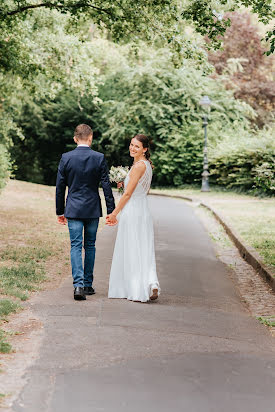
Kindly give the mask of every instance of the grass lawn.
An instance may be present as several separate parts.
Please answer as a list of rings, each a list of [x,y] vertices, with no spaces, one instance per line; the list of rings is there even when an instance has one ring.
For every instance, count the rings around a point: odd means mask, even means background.
[[[151,192],[156,193],[161,193],[173,195],[181,195],[190,197],[196,200],[201,200],[213,207],[230,225],[244,242],[249,246],[253,247],[257,251],[261,258],[271,269],[275,277],[275,198],[260,198],[248,195],[228,191],[228,192],[212,189],[211,192],[201,192],[199,188],[186,187],[182,189],[171,189],[167,188],[156,189],[152,189]]]
[[[29,298],[32,293],[42,288],[51,288],[57,285],[71,271],[69,257],[69,238],[67,226],[58,225],[55,214],[55,188],[46,186],[13,180],[11,180],[0,195],[0,327],[2,324],[2,331],[0,328],[0,352],[9,353],[12,349],[8,341],[8,334],[3,330],[3,326],[8,320],[8,315],[22,309],[23,302]],[[104,223],[101,218],[101,225]]]

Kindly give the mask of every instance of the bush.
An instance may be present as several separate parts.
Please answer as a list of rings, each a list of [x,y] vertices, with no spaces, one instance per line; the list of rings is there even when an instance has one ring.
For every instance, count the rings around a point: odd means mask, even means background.
[[[267,163],[263,163],[255,168],[255,186],[259,188],[264,192],[269,193],[274,193],[275,195],[275,159],[273,158],[270,163],[266,162]]]
[[[95,61],[95,66],[102,69],[98,81],[98,98],[96,103],[92,97],[79,97],[73,90],[65,88],[53,99],[34,99],[30,96],[24,99],[24,104],[16,121],[22,130],[25,140],[17,136],[13,137],[14,144],[11,153],[17,167],[16,177],[39,183],[55,184],[56,172],[61,153],[76,147],[72,140],[74,127],[79,123],[89,123],[94,130],[93,149],[101,151],[105,153],[109,166],[128,165],[132,162],[128,150],[130,140],[136,133],[143,133],[149,136],[151,143],[152,159],[155,167],[153,184],[179,186],[186,183],[191,183],[201,180],[203,147],[202,112],[199,102],[203,95],[208,95],[212,101],[208,130],[209,141],[214,145],[224,136],[226,129],[238,134],[246,133],[249,126],[248,117],[253,116],[253,110],[246,104],[234,98],[233,91],[226,90],[222,84],[206,76],[203,70],[196,69],[189,61],[183,61],[182,67],[177,69],[170,62],[167,49],[154,50],[145,46],[138,56],[133,56],[128,46],[115,48],[111,42],[105,42],[103,49],[101,44],[93,44],[93,54]],[[102,64],[103,53],[106,57]]]
[[[160,139],[156,144],[156,148],[152,157],[152,160],[155,166],[154,173],[154,184],[168,186],[166,185],[179,186],[188,183],[189,184],[201,179],[202,166],[203,160],[203,142],[201,131],[196,128],[185,125],[181,129],[177,130],[172,133],[167,135],[165,139]]]
[[[227,137],[219,143],[216,147],[211,149],[210,166],[210,173],[213,179],[217,184],[225,186],[229,188],[238,188],[248,190],[253,190],[258,189],[266,194],[275,195],[275,144],[274,135],[275,127],[271,128],[265,129],[251,136],[247,133],[242,136],[233,138]]]
[[[7,181],[10,176],[11,166],[9,155],[7,150],[3,144],[0,144],[0,190],[4,187]]]
[[[152,159],[155,166],[154,175],[154,184],[180,186],[185,183],[191,183],[201,178],[203,146],[202,110],[199,104],[202,95],[207,94],[213,102],[211,110],[211,120],[209,124],[209,137],[214,143],[225,129],[235,129],[240,133],[248,127],[247,115],[252,115],[251,107],[233,98],[233,92],[227,90],[219,83],[208,77],[188,63],[184,63],[180,69],[176,69],[170,65],[164,52],[160,50],[158,56],[147,56],[144,50],[145,55],[133,66],[123,66],[114,73],[107,73],[104,83],[99,88],[99,96],[102,102],[98,110],[94,113],[93,118],[99,138],[99,143],[105,152],[110,165],[127,164],[131,161],[128,154],[129,141],[136,133],[143,133],[149,136],[151,141]]]

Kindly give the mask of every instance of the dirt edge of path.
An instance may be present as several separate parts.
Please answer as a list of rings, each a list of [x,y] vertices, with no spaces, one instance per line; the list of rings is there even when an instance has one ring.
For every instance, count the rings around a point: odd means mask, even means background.
[[[275,293],[268,283],[260,276],[254,268],[241,257],[238,250],[227,234],[222,226],[215,218],[211,212],[198,204],[189,204],[193,206],[196,214],[199,218],[204,226],[210,237],[218,259],[222,261],[228,268],[229,274],[233,281],[241,298],[242,302],[246,305],[251,315],[256,318],[263,317],[267,319],[274,319],[275,311]],[[275,327],[268,327],[273,337],[275,337]]]

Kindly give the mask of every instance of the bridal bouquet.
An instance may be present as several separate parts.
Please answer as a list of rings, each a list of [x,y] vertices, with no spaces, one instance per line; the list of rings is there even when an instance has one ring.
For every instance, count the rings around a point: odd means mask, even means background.
[[[123,183],[129,171],[129,167],[125,167],[121,166],[116,167],[112,166],[109,174],[110,182],[120,183],[121,182]],[[124,187],[123,186],[118,189],[119,191],[119,193],[123,193],[124,189]]]

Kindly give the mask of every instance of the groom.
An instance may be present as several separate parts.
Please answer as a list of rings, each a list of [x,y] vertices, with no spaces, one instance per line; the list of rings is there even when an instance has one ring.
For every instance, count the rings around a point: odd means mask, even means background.
[[[85,300],[87,295],[93,295],[95,292],[92,286],[95,255],[95,244],[99,218],[102,214],[101,202],[98,190],[100,181],[102,186],[105,198],[108,215],[114,210],[115,204],[109,179],[108,172],[108,168],[103,154],[90,149],[93,136],[93,131],[87,124],[80,124],[75,128],[74,138],[77,148],[72,151],[63,154],[58,167],[56,186],[56,211],[58,223],[65,225],[68,221],[71,245],[71,261],[75,300]],[[82,244],[85,250],[84,269],[82,259]],[[65,207],[65,194],[66,186],[68,186],[68,194]],[[84,245],[83,242],[83,231],[84,233]]]

